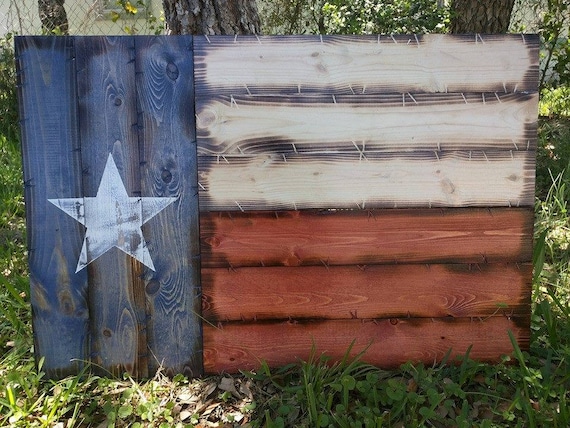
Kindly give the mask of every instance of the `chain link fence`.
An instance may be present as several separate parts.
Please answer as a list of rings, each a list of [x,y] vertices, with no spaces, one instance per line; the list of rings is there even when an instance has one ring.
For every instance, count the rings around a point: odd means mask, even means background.
[[[540,0],[535,0],[531,1],[527,0],[516,0],[513,9],[511,17],[510,31],[515,32],[538,33],[540,29],[540,25],[542,18],[540,10],[541,8],[536,5],[540,3]]]
[[[162,19],[162,0],[130,0],[128,8],[133,7],[130,14],[120,4],[127,1],[107,0],[0,0],[0,37],[8,33],[25,34],[40,34],[52,31],[80,35],[150,34],[160,33],[163,28]],[[528,0],[516,0],[511,27],[514,31],[537,32],[541,17],[537,9],[529,6]],[[62,25],[62,20],[68,24]]]
[[[163,26],[161,18],[162,14],[162,0],[132,0],[128,2],[122,1],[127,7],[121,6],[121,2],[116,0],[0,0],[0,38],[8,33],[26,35],[32,35],[51,33],[60,34],[87,35],[153,34],[162,33]]]

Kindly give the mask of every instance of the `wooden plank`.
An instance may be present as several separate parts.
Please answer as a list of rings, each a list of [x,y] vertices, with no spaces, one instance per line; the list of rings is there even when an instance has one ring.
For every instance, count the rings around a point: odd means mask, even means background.
[[[192,36],[172,37],[140,37],[136,38],[137,52],[136,62],[137,72],[137,84],[142,123],[139,129],[139,139],[142,145],[143,178],[142,191],[145,196],[177,197],[176,202],[161,214],[142,227],[152,253],[159,255],[154,262],[155,272],[148,271],[144,279],[150,319],[148,335],[149,347],[152,357],[149,361],[152,373],[162,366],[168,374],[183,373],[189,376],[197,376],[202,373],[201,302],[200,296],[199,233],[195,128],[194,120],[192,42]]]
[[[407,94],[380,95],[342,95],[250,96],[216,96],[197,99],[197,120],[199,154],[248,154],[265,153],[330,152],[346,151],[366,154],[379,151],[458,150],[482,150],[495,149],[514,150],[535,148],[538,101],[538,94],[459,93],[453,94]]]
[[[497,152],[443,152],[431,151],[393,154],[312,154],[205,157],[199,157],[200,209],[204,211],[330,208],[363,208],[497,206],[534,206],[534,152],[527,151]]]
[[[532,272],[532,264],[494,264],[472,265],[450,264],[446,265],[409,265],[277,267],[226,269],[220,268],[202,270],[202,277],[204,318],[211,322],[226,321],[280,319],[362,319],[396,317],[484,317],[496,315],[529,315]]]
[[[81,167],[77,136],[78,128],[73,53],[73,40],[68,38],[36,37],[15,37],[19,87],[19,97],[22,138],[30,280],[30,293],[36,359],[44,358],[42,369],[48,378],[60,378],[79,372],[89,355],[87,293],[87,276],[85,272],[75,273],[77,258],[81,249],[81,225],[62,213],[48,202],[48,198],[74,196],[81,192]]]
[[[81,145],[82,165],[84,169],[83,188],[83,197],[93,197],[99,194],[100,184],[111,154],[128,196],[141,196],[141,185],[139,149],[136,125],[138,119],[135,80],[135,66],[134,37],[80,37],[75,39],[79,106],[79,120],[81,124]],[[138,377],[148,376],[148,358],[146,332],[145,269],[142,263],[116,248],[102,254],[92,263],[88,248],[84,263],[88,263],[90,313],[92,352],[91,357],[96,366],[116,374],[122,374],[125,370]],[[112,220],[116,209],[111,202],[100,208],[101,212],[85,212],[85,218],[98,216]]]
[[[227,213],[201,213],[200,226],[203,267],[278,266],[321,265],[363,265],[383,263],[450,263],[529,262],[532,258],[533,209],[435,209],[351,211],[310,211]]]
[[[196,93],[239,94],[325,92],[329,93],[428,92],[501,92],[536,91],[538,79],[538,55],[539,41],[537,35],[431,35],[419,36],[307,36],[303,37],[211,36],[196,37]]]
[[[513,349],[507,332],[512,331],[521,349],[529,349],[529,317],[509,319],[501,316],[482,319],[411,318],[407,319],[396,318],[379,320],[366,320],[300,321],[256,323],[222,323],[217,327],[204,325],[204,361],[206,374],[258,369],[264,360],[271,368],[309,359],[312,346],[316,346],[317,356],[323,353],[337,360],[343,357],[350,345],[355,340],[352,355],[368,348],[362,360],[383,368],[394,368],[408,361],[425,363],[430,365],[441,361],[451,348],[450,359],[462,355],[472,346],[470,358],[488,362],[499,362],[502,355],[511,354]]]

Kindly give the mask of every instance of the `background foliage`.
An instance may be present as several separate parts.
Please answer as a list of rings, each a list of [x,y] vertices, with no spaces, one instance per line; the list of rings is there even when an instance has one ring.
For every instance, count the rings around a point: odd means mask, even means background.
[[[298,34],[309,33],[332,34],[385,34],[443,32],[448,21],[448,8],[438,7],[436,1],[426,0],[409,1],[405,0],[387,0],[383,1],[363,0],[355,0],[351,1],[341,0],[326,1],[320,0],[277,0],[260,2],[260,10],[263,17],[263,32],[269,34]]]

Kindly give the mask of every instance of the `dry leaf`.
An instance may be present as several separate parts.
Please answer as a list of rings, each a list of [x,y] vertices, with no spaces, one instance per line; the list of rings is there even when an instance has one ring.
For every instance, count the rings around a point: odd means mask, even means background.
[[[181,411],[179,416],[181,421],[185,421],[187,419],[192,416],[193,413],[189,411],[185,410]]]
[[[204,390],[204,396],[207,397],[211,395],[216,389],[217,388],[217,384],[215,383],[210,383]]]
[[[239,388],[239,392],[244,395],[248,397],[251,400],[253,400],[253,394],[250,388],[251,384],[252,385],[251,381],[248,380],[246,383],[241,382]]]
[[[408,380],[407,387],[407,392],[416,392],[418,388],[418,383],[417,385],[416,381],[412,378]]]
[[[233,396],[239,399],[241,397],[235,387],[234,381],[233,379],[228,377],[225,377],[221,379],[219,385],[218,383],[218,388],[224,391],[230,392]]]

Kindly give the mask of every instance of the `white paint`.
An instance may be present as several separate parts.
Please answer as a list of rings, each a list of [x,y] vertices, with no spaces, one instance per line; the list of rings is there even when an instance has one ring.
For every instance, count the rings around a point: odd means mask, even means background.
[[[115,247],[138,260],[154,271],[154,266],[140,227],[178,198],[172,197],[129,197],[116,165],[110,153],[95,197],[48,199],[48,201],[85,226],[86,232],[76,271],[76,273],[109,250]]]

